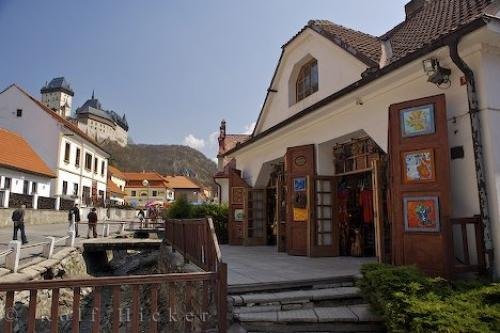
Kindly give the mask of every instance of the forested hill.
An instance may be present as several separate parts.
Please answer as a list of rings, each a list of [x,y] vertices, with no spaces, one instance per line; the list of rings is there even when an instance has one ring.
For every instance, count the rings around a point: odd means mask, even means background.
[[[123,171],[136,172],[145,171],[156,171],[163,175],[188,175],[198,180],[205,186],[214,187],[213,176],[216,170],[216,164],[200,152],[187,146],[179,145],[160,145],[138,144],[130,144],[126,147],[121,147],[114,144],[108,144],[103,147],[111,154],[111,164]]]

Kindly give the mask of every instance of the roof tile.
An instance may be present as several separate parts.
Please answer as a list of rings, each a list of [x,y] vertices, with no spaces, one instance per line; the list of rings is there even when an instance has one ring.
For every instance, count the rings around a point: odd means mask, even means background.
[[[7,168],[11,168],[25,172],[55,178],[55,174],[32,148],[24,138],[16,133],[4,129],[0,129],[0,165]]]

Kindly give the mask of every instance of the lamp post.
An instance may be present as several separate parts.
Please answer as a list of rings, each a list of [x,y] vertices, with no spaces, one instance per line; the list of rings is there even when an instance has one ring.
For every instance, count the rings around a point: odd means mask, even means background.
[[[142,182],[142,184],[145,188],[146,187],[147,194],[146,199],[146,203],[148,202],[149,196],[149,181],[146,179],[145,178]],[[144,204],[145,209],[146,208],[146,204]],[[141,222],[141,228],[142,230],[142,226],[143,226]],[[147,228],[147,223],[146,226]],[[149,216],[148,217],[149,219]]]

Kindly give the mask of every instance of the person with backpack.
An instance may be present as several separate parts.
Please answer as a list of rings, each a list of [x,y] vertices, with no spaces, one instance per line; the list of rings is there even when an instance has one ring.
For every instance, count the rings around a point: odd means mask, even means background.
[[[26,205],[21,205],[21,207],[16,209],[13,213],[12,216],[12,220],[14,224],[14,227],[13,240],[17,240],[18,231],[22,232],[21,233],[21,236],[22,244],[24,244],[28,243],[25,231],[24,218]]]
[[[78,228],[78,224],[80,221],[80,212],[78,206],[79,205],[75,203],[73,208],[72,206],[68,212],[69,231],[70,230],[74,230],[75,232],[75,237],[79,237]]]
[[[96,230],[98,218],[96,211],[96,208],[92,208],[92,209],[87,216],[88,222],[88,227],[87,238],[89,238],[90,232],[92,229],[93,237],[93,238],[97,238],[97,232]]]

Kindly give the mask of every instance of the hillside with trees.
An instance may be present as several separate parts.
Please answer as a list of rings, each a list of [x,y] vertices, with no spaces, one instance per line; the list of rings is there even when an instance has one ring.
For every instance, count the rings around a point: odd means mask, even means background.
[[[184,175],[189,176],[197,180],[205,186],[214,187],[213,176],[216,170],[216,164],[200,152],[187,146],[179,145],[163,145],[133,144],[123,147],[113,144],[108,144],[103,147],[111,154],[111,159],[110,164],[116,166],[121,170],[130,172],[151,171],[156,171],[163,175]]]

